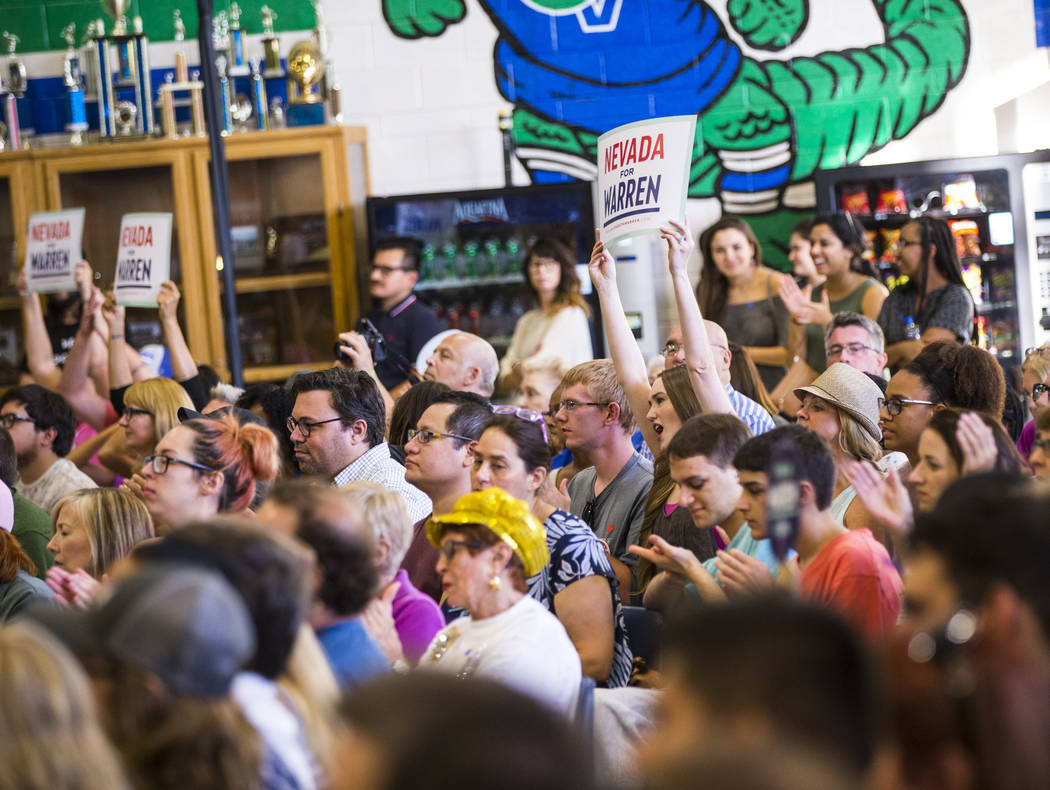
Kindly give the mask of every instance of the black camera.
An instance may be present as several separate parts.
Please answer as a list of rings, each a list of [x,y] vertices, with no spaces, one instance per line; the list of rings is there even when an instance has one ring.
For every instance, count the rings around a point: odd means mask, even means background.
[[[367,343],[375,365],[381,362],[387,358],[387,344],[384,337],[370,320],[363,317],[360,321],[360,331]],[[337,340],[334,345],[334,355],[336,359],[347,364],[352,364],[352,359],[340,349],[341,343]]]

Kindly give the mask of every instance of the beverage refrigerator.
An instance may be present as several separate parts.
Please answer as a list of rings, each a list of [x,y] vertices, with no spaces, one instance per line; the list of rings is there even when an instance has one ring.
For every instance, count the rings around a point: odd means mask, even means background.
[[[599,308],[586,269],[594,239],[593,185],[585,182],[572,183],[367,198],[366,209],[370,249],[381,239],[402,235],[416,238],[424,244],[416,295],[435,309],[447,328],[472,332],[486,338],[501,357],[507,351],[516,323],[523,313],[534,307],[522,273],[523,256],[531,241],[541,236],[553,236],[567,245],[574,254],[583,293],[591,308],[591,333],[596,358],[605,354]],[[359,291],[362,295],[361,311],[369,308],[367,265],[358,270]]]
[[[816,173],[817,213],[847,211],[860,221],[868,237],[871,255],[888,287],[896,285],[898,275],[895,264],[900,229],[912,216],[927,215],[945,219],[952,229],[965,280],[976,302],[977,343],[997,356],[1007,369],[1019,365],[1025,350],[1050,340],[1050,150],[1031,153],[925,161],[889,165],[852,167]]]

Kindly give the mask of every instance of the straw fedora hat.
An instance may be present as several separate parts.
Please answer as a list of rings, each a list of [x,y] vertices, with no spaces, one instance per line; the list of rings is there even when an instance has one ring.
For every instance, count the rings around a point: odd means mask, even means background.
[[[881,441],[882,435],[879,426],[879,415],[884,399],[883,392],[864,372],[843,363],[835,363],[826,369],[812,384],[794,390],[795,396],[802,400],[804,394],[808,393],[825,400],[853,416],[876,441]]]

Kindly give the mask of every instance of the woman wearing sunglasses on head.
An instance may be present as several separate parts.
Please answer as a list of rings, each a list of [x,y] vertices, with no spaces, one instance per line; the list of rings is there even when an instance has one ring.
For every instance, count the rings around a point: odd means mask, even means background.
[[[535,518],[544,524],[550,560],[541,570],[527,580],[529,594],[560,619],[580,656],[583,673],[610,687],[626,686],[631,672],[632,656],[626,637],[616,579],[606,548],[583,519],[538,500],[537,492],[547,476],[550,457],[546,428],[541,413],[513,406],[495,406],[495,416],[485,429],[475,449],[471,479],[473,492],[498,488],[525,502]]]
[[[483,677],[502,682],[568,716],[574,713],[581,680],[580,658],[561,623],[543,606],[529,596],[527,580],[547,566],[549,558],[543,526],[530,514],[528,505],[500,489],[492,488],[460,497],[451,513],[430,519],[427,525],[427,538],[439,551],[437,566],[450,605],[467,610],[467,616],[455,620],[439,632],[420,661],[419,668],[446,672],[461,678]]]
[[[256,497],[257,484],[273,481],[279,468],[278,441],[268,428],[252,423],[240,424],[229,414],[217,418],[203,417],[186,421],[169,430],[157,444],[154,453],[145,457],[142,471],[124,483],[125,487],[142,498],[153,519],[157,534],[164,534],[184,524],[204,519],[219,513],[241,513],[248,510]]]

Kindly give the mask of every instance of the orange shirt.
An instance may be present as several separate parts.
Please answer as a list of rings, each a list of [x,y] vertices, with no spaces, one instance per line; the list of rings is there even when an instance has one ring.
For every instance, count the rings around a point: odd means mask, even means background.
[[[799,597],[819,602],[838,612],[870,638],[877,638],[895,627],[901,604],[902,592],[901,578],[886,550],[867,529],[850,531],[834,539],[823,548],[801,573],[799,584]]]

